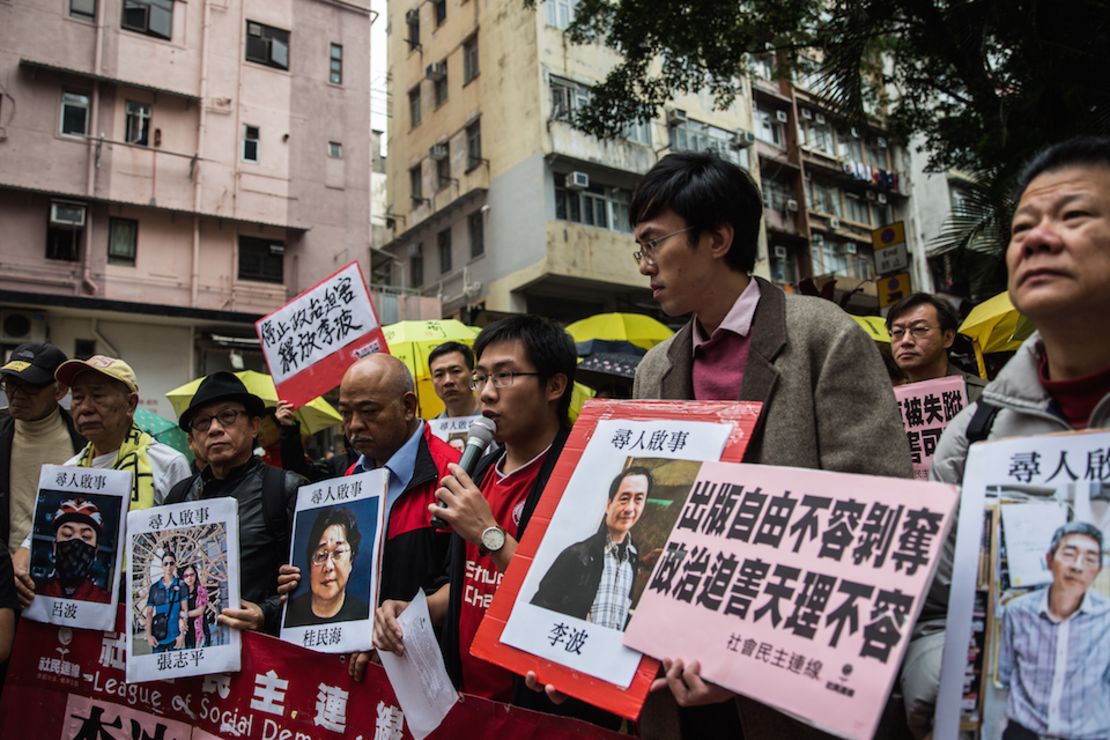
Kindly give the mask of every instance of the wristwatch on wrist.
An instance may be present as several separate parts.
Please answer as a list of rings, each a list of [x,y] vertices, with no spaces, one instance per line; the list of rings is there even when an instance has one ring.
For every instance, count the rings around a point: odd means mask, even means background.
[[[504,530],[497,526],[491,526],[482,531],[480,538],[480,548],[481,554],[490,554],[499,551],[504,545],[506,541],[506,534]]]

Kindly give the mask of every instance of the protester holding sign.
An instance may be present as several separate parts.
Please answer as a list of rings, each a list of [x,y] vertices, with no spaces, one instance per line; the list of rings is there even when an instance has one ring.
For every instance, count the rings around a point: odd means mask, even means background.
[[[1014,306],[1038,328],[984,390],[980,399],[955,418],[941,437],[933,463],[933,476],[945,482],[962,483],[969,445],[977,441],[1110,426],[1110,342],[1104,341],[1110,324],[1110,197],[1110,137],[1084,137],[1049,146],[1031,160],[1018,180],[1010,242],[1006,254],[1009,296]],[[953,563],[951,548],[942,560],[908,652],[902,682],[912,731],[921,738],[930,731],[939,678]]]
[[[447,555],[450,532],[431,527],[427,507],[435,502],[435,491],[443,477],[449,474],[448,466],[459,460],[459,452],[431,434],[428,424],[419,419],[414,379],[405,364],[391,355],[373,354],[355,362],[342,377],[339,393],[339,410],[343,420],[345,435],[360,456],[346,473],[352,475],[383,468],[389,473],[386,519],[387,524],[379,589],[380,599],[410,600],[420,590],[433,592],[445,582],[444,565]],[[298,568],[288,565],[281,568],[279,593],[288,594],[297,588],[302,574]],[[351,675],[361,681],[370,653],[355,653],[348,664]]]
[[[430,506],[428,512],[446,521],[453,531],[448,583],[428,598],[432,622],[441,628],[441,642],[448,672],[461,691],[493,699],[557,710],[543,695],[524,689],[523,681],[506,670],[471,656],[469,648],[565,443],[576,356],[573,340],[554,323],[536,316],[520,315],[500,320],[484,328],[475,341],[476,368],[472,386],[478,394],[483,414],[495,422],[497,447],[479,462],[472,476],[455,464],[436,495],[446,507]],[[374,644],[381,650],[403,653],[403,634],[396,620],[408,602],[385,600],[375,615]],[[576,703],[558,710],[602,720],[604,713]]]
[[[241,608],[224,610],[217,620],[236,629],[263,630],[271,634],[278,633],[281,605],[277,590],[278,567],[286,562],[297,489],[306,482],[301,476],[265,465],[252,451],[264,408],[263,400],[249,392],[239,378],[228,372],[216,372],[204,378],[179,421],[181,428],[190,432],[195,442],[203,451],[208,464],[204,470],[174,487],[167,499],[167,504],[231,497],[238,501],[239,539],[241,543],[240,560],[243,587]]]
[[[890,335],[893,360],[909,382],[914,383],[949,376],[959,376],[965,380],[971,401],[977,400],[986,382],[979,377],[963,371],[950,362],[948,352],[954,343],[958,325],[958,317],[950,305],[943,300],[925,293],[914,293],[900,300],[891,307],[886,318],[886,325]]]
[[[120,359],[97,355],[85,360],[69,360],[58,367],[55,376],[58,382],[71,388],[71,408],[77,431],[90,441],[83,450],[64,464],[89,468],[121,470],[131,473],[130,511],[141,510],[162,503],[173,485],[190,475],[189,464],[183,455],[144,432],[134,423],[133,416],[139,400],[139,386],[132,367]],[[34,596],[34,583],[28,571],[31,544],[29,535],[13,559],[21,602],[25,607]]]
[[[630,208],[638,250],[633,254],[643,275],[649,278],[655,300],[669,316],[694,315],[673,337],[651,349],[636,370],[634,398],[761,401],[764,407],[744,457],[747,462],[904,477],[910,476],[909,454],[884,365],[872,341],[852,319],[823,299],[784,294],[780,288],[750,275],[755,263],[763,199],[748,173],[710,153],[682,153],[665,156],[640,180]],[[678,660],[669,664],[668,685],[684,706],[725,700],[729,694],[709,687]],[[743,708],[746,733],[783,736],[802,731],[798,724],[746,701]],[[740,732],[734,711],[707,709],[701,726],[687,719],[684,734]],[[665,714],[652,721],[678,728],[674,711],[657,703],[653,709]]]

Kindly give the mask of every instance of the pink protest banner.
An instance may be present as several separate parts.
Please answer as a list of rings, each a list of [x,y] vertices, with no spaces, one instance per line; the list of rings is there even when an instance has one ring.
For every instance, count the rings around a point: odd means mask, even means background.
[[[376,312],[371,301],[358,262],[352,262],[257,322],[256,327],[263,353],[280,397],[298,407],[337,386],[347,368],[357,359],[367,354],[388,350]]]
[[[252,632],[243,633],[241,671],[192,678],[131,684],[124,683],[124,637],[119,631],[80,630],[21,620],[0,706],[0,738],[209,740],[213,738],[325,740],[359,737],[378,740],[411,740],[407,723],[382,667],[370,664],[363,682],[353,683],[340,656],[328,656]],[[625,737],[584,722],[534,712],[464,695],[429,738],[526,737],[536,740],[570,740],[575,737],[614,740]]]
[[[842,737],[871,737],[875,732],[952,519],[957,497],[955,488],[945,484],[767,466],[705,462],[625,634],[624,644],[649,655],[700,661],[704,678]]]
[[[894,391],[899,407],[910,448],[915,479],[927,480],[934,453],[941,435],[948,424],[968,403],[968,399],[965,380],[959,376],[948,376],[937,379],[895,386]]]

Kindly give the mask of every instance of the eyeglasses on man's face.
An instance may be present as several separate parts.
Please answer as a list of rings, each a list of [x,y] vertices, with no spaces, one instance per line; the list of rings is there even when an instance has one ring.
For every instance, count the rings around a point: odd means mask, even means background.
[[[934,328],[927,324],[916,324],[909,327],[895,325],[891,328],[890,335],[892,341],[897,342],[902,341],[908,333],[915,339],[922,339],[927,336]]]
[[[663,242],[673,236],[694,230],[697,227],[686,227],[686,228],[675,231],[645,242],[636,241],[640,249],[632,253],[634,261],[638,264],[645,260],[648,264],[655,264],[655,261],[658,249]]]
[[[478,391],[484,388],[488,380],[492,382],[495,389],[503,389],[512,386],[515,377],[520,376],[539,376],[540,374],[536,372],[518,372],[504,370],[506,371],[498,371],[488,375],[481,373],[474,373],[471,378],[470,387],[473,391]]]
[[[18,393],[24,396],[29,396],[36,395],[50,386],[50,384],[40,386],[31,384],[11,377],[7,377],[0,381],[0,388],[9,398]]]
[[[209,415],[195,418],[191,421],[190,425],[193,431],[200,432],[207,431],[210,427],[213,419],[217,420],[221,426],[225,429],[232,425],[234,425],[239,416],[247,413],[243,410],[230,408],[222,410],[214,415]]]

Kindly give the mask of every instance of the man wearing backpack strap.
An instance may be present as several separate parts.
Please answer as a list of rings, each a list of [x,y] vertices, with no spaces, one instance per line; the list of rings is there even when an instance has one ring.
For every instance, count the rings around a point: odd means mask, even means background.
[[[248,392],[240,379],[228,372],[217,372],[205,378],[179,421],[180,427],[191,434],[194,442],[203,452],[208,464],[204,470],[173,487],[165,503],[174,503],[231,496],[238,501],[242,608],[222,610],[219,621],[236,629],[262,630],[277,635],[279,627],[281,605],[277,590],[278,568],[288,560],[290,535],[297,490],[308,481],[299,475],[267,466],[252,453],[264,408],[262,400]]]
[[[1110,427],[1110,343],[1106,338],[1110,322],[1110,169],[1110,137],[1084,137],[1049,146],[1030,161],[1018,181],[1017,200],[1006,257],[1009,295],[1015,307],[1030,319],[1037,329],[983,391],[981,399],[956,417],[942,435],[933,460],[932,478],[960,485],[970,444],[988,439]],[[949,539],[907,652],[902,679],[908,717],[915,736],[922,737],[930,731],[938,685],[955,541]],[[1033,727],[1034,734],[1049,734],[1046,728]]]

